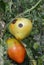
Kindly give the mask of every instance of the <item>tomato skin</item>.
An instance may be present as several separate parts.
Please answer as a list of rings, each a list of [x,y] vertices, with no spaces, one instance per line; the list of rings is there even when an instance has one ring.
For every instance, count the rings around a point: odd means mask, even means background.
[[[15,44],[12,46],[11,47],[8,47],[7,53],[8,55],[12,60],[16,61],[17,63],[23,63],[24,60],[25,59],[26,51],[23,45],[20,43],[16,41],[14,41],[14,43],[11,44]],[[9,43],[9,42],[8,42]],[[16,42],[16,43],[15,43]]]
[[[29,20],[25,18],[17,18],[13,20],[8,27],[9,31],[12,35],[16,37],[16,39],[21,40],[22,40],[29,36],[32,30],[33,25],[32,24],[31,20]]]

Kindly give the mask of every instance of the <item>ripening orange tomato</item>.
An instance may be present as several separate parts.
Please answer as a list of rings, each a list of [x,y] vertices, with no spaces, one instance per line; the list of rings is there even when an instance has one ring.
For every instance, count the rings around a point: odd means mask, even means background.
[[[20,43],[22,42],[18,42],[16,39],[12,38],[9,38],[9,40],[8,38],[6,42],[8,46],[7,53],[10,58],[18,63],[20,63],[24,62],[25,56],[26,56],[26,52],[25,47]]]

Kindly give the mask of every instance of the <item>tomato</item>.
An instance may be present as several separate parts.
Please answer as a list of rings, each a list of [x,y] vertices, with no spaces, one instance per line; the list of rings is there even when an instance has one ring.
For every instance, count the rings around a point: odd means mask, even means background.
[[[7,42],[8,50],[7,48],[7,53],[10,58],[18,63],[20,63],[24,62],[25,56],[26,56],[26,52],[25,47],[20,43],[22,42],[18,42],[16,39],[12,38],[8,38],[10,39],[7,39],[6,44]]]
[[[10,24],[8,28],[9,28],[10,33],[16,37],[16,39],[21,40],[27,37],[30,33],[32,29],[32,24],[31,20],[29,20],[25,18],[17,18],[13,20]]]

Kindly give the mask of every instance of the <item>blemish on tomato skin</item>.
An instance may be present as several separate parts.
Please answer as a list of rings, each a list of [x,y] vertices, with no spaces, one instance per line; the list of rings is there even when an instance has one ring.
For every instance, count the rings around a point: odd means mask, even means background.
[[[13,24],[10,24],[9,28],[11,32],[12,29],[12,32],[14,28]]]
[[[12,22],[12,24],[15,24],[17,20],[18,19],[14,19]]]
[[[23,28],[23,24],[21,22],[18,26],[21,28],[22,26]]]

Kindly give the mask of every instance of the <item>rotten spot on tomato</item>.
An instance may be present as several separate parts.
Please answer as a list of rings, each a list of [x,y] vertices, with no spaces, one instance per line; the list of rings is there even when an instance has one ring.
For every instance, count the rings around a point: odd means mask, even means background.
[[[23,24],[21,22],[18,26],[21,28],[22,26],[23,28]]]
[[[18,19],[14,19],[12,22],[12,24],[15,24],[17,20]]]

